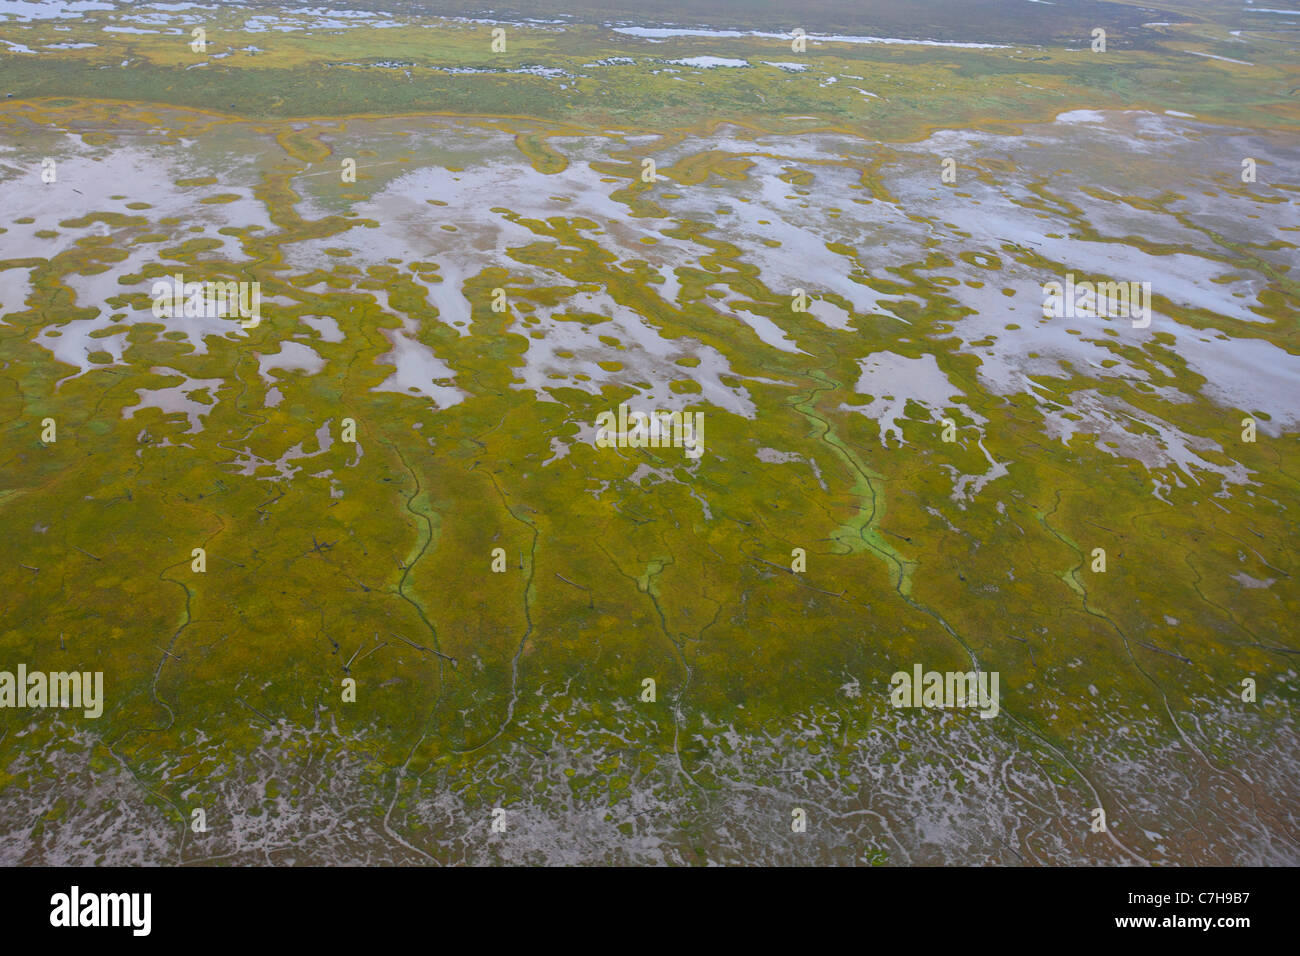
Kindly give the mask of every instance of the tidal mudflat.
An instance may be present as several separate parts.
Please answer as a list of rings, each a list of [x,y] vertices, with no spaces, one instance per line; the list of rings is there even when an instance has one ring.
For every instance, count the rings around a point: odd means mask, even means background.
[[[763,28],[586,22],[510,23],[527,54],[503,73],[457,73],[459,106],[389,115],[374,106],[449,69],[497,69],[487,54],[491,25],[465,20],[438,64],[402,61],[416,29],[398,13],[79,8],[80,15],[22,20],[14,39],[53,65],[66,89],[0,100],[0,648],[32,669],[105,673],[104,715],[0,708],[0,860],[7,862],[1296,863],[1300,734],[1295,726],[1299,194],[1295,105],[1274,89],[1233,113],[1253,69],[1283,82],[1276,42],[1266,32],[1239,41],[1255,67],[1191,56],[1233,43],[1228,20],[1148,27],[1122,69],[1146,65],[1153,85],[1141,92],[1082,93],[1029,57],[1067,57],[1037,39],[829,31],[817,57],[801,58]],[[676,446],[604,447],[596,422],[620,406],[703,414],[703,455]],[[897,707],[890,675],[924,669],[998,674],[998,708]],[[220,102],[194,103],[182,41],[195,16],[238,32]],[[256,322],[233,311],[159,315],[154,287],[174,275],[199,283],[259,283]],[[1048,282],[1143,282],[1144,316],[1044,312]],[[241,98],[239,71],[305,69],[310,82],[275,87],[287,113]],[[926,93],[916,83],[926,56],[958,78],[988,68],[998,88]],[[111,68],[112,100],[86,85],[99,54],[81,43],[128,44],[137,66]],[[698,83],[679,114],[640,102],[642,84]],[[504,97],[574,96],[570,116],[484,107]],[[1163,63],[1186,60],[1192,82],[1163,85]],[[735,107],[745,88],[786,101]]]

